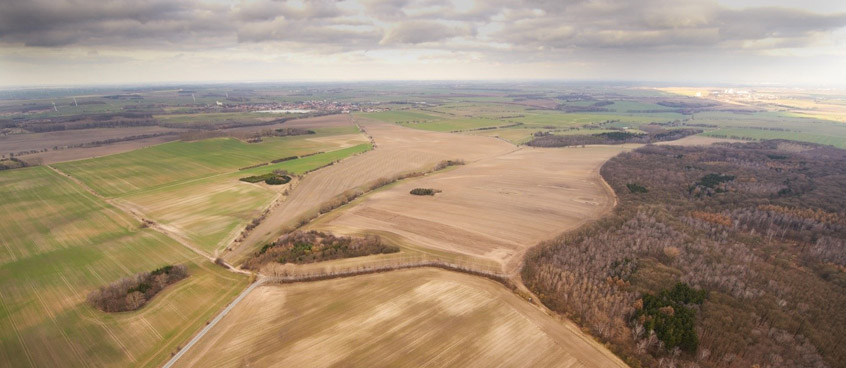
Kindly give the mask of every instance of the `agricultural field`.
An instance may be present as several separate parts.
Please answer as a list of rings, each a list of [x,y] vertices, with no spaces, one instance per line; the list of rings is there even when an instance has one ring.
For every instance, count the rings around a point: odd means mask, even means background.
[[[110,128],[85,129],[25,134],[17,134],[0,136],[0,143],[3,153],[16,152],[27,150],[51,150],[55,147],[69,146],[134,136],[171,133],[170,139],[175,140],[179,136],[175,134],[183,130],[153,126],[143,126],[141,127],[130,127],[118,129]]]
[[[228,272],[157,232],[142,228],[140,222],[90,194],[72,181],[45,166],[0,172],[0,212],[15,215],[0,223],[2,250],[0,276],[0,366],[156,366],[246,285],[246,277]],[[87,293],[103,285],[138,272],[151,270],[166,264],[188,264],[190,277],[166,289],[138,312],[105,314],[85,303]]]
[[[734,139],[737,140],[755,140],[778,139],[788,139],[834,146],[841,148],[846,148],[846,136],[838,136],[790,131],[776,131],[755,129],[743,128],[722,128],[704,133],[704,135],[713,137]]]
[[[313,141],[322,135],[305,135],[301,136],[263,138],[263,142],[250,144],[234,138],[217,138],[191,142],[174,142],[134,151],[95,159],[62,163],[55,165],[60,169],[79,179],[99,193],[106,196],[115,196],[152,189],[156,187],[232,171],[245,167],[284,157],[332,150],[335,145],[327,144],[325,140]]]
[[[364,118],[377,120],[386,122],[399,123],[422,122],[440,120],[444,118],[442,117],[432,115],[421,112],[411,111],[387,111],[383,112],[365,113],[355,114]]]
[[[321,204],[348,190],[354,190],[378,179],[415,171],[424,171],[443,160],[462,159],[471,162],[482,158],[505,153],[515,149],[512,145],[493,138],[459,135],[410,129],[395,125],[361,118],[357,118],[357,122],[376,140],[378,146],[375,150],[351,158],[308,175],[290,193],[288,198],[272,211],[266,218],[235,251],[226,255],[229,260],[240,259],[258,249],[265,242],[270,241],[281,234],[284,229],[293,226],[295,221],[302,216],[316,211]]]
[[[176,364],[180,367],[207,366],[229,367],[274,365],[322,367],[339,366],[372,366],[553,367],[568,366],[625,367],[623,363],[572,325],[550,317],[518,297],[501,285],[486,279],[435,269],[416,269],[353,277],[349,278],[281,286],[268,285],[257,288]]]
[[[400,125],[412,128],[424,130],[447,132],[471,130],[488,127],[494,127],[506,124],[498,120],[490,119],[484,119],[476,118],[474,119],[456,119],[444,120],[433,122],[407,123],[400,123]]]
[[[568,273],[555,271],[531,283],[520,272],[538,245],[563,239],[584,226],[605,226],[620,198],[656,195],[653,189],[633,183],[617,183],[615,194],[599,174],[603,164],[661,149],[696,150],[713,143],[773,139],[790,139],[846,147],[846,126],[841,118],[846,99],[832,92],[779,92],[778,98],[698,97],[689,90],[545,84],[419,84],[346,84],[173,86],[136,88],[22,89],[0,96],[0,159],[13,164],[0,171],[0,226],[0,366],[160,366],[180,350],[178,366],[624,366],[596,337],[629,360],[631,348],[668,360],[673,353],[633,330],[638,280],[621,277],[627,271],[659,272],[653,265],[672,260],[680,246],[664,247],[635,263],[599,264],[600,270],[579,269],[603,287],[566,290],[586,294],[617,287],[631,297],[614,311],[616,320],[597,318],[608,305],[596,301],[620,295],[609,292],[569,310],[556,303],[565,292],[537,292],[541,281],[560,286]],[[89,292],[128,276],[172,264],[186,264],[190,276],[163,289],[136,312],[104,313],[85,302]],[[640,144],[539,149],[524,144],[535,136],[634,132],[662,133],[674,129],[698,129],[704,133],[636,150]],[[312,244],[280,243],[253,265],[243,263],[281,235],[294,230],[326,232],[325,238],[348,235],[392,251],[373,255],[345,242]],[[803,184],[801,176],[769,187],[749,179],[713,188],[713,194],[734,193],[732,184],[788,196]],[[439,263],[468,273],[422,268],[361,275],[362,270]],[[828,264],[812,271],[839,281],[843,271]],[[720,218],[714,214],[682,213],[674,218],[679,221]],[[772,168],[791,169],[783,154],[768,155]],[[780,257],[790,249],[771,249],[787,266],[806,260]],[[310,111],[305,119],[296,114],[257,112],[264,110]],[[290,260],[308,252],[314,263],[294,264]],[[341,273],[343,278],[309,282],[301,281]],[[190,338],[206,327],[196,345],[185,347]],[[836,213],[817,213],[813,216],[836,219]],[[619,341],[608,341],[607,334],[620,332]],[[564,317],[573,315],[583,329],[578,328]],[[631,340],[651,344],[640,350]],[[801,145],[777,143],[798,150]],[[479,275],[501,280],[507,287]]]
[[[139,192],[117,198],[122,207],[131,208],[162,224],[169,226],[171,230],[209,254],[218,254],[229,245],[247,222],[254,218],[285,190],[289,188],[289,185],[269,186],[262,183],[256,184],[246,183],[237,179],[244,177],[269,173],[275,170],[285,170],[297,175],[371,149],[369,144],[360,144],[355,146],[274,164],[182,182]]]
[[[418,248],[457,253],[497,262],[507,272],[515,272],[524,251],[541,240],[547,239],[603,215],[613,207],[613,195],[604,185],[598,173],[599,167],[608,159],[635,146],[594,146],[586,148],[548,149],[523,148],[516,151],[479,160],[470,165],[457,167],[447,172],[406,181],[369,195],[359,204],[320,220],[311,227],[336,233],[366,233],[370,231],[394,234]],[[432,196],[414,196],[408,194],[412,188],[433,188],[443,191]]]

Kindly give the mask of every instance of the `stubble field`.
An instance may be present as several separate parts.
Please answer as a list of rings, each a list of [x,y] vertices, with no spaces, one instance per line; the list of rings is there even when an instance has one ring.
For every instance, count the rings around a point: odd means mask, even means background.
[[[303,215],[317,210],[320,205],[346,190],[355,189],[382,177],[391,177],[402,173],[427,170],[442,160],[457,159],[472,161],[509,152],[516,148],[512,145],[493,138],[483,137],[474,137],[409,129],[390,124],[359,119],[359,122],[377,142],[377,148],[364,154],[352,157],[337,164],[312,173],[305,177],[290,194],[286,201],[272,211],[262,223],[249,236],[238,249],[228,255],[229,259],[239,259],[254,251],[264,243],[273,239]]]
[[[602,347],[587,339],[571,324],[552,318],[493,281],[462,274],[426,268],[283,286],[269,285],[258,287],[197,345],[178,361],[177,367],[299,366],[320,367],[352,366],[371,367],[394,366],[436,367],[446,366],[481,367],[497,366],[504,367],[625,367],[623,363]]]
[[[351,234],[373,232],[394,234],[415,247],[462,254],[498,262],[506,272],[514,272],[518,267],[522,255],[530,246],[601,216],[614,205],[613,195],[605,186],[598,173],[599,167],[609,158],[634,146],[594,146],[586,148],[552,149],[536,149],[525,147],[513,152],[485,159],[444,172],[402,182],[387,189],[373,193],[357,204],[322,219],[314,224],[313,228]],[[443,191],[432,196],[416,196],[408,193],[414,188],[431,188]]]

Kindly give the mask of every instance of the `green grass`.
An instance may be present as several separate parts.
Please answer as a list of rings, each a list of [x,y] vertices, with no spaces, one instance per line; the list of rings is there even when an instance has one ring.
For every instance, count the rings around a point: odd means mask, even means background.
[[[386,112],[356,113],[355,115],[367,118],[388,122],[396,123],[401,122],[424,121],[440,120],[440,117],[435,116],[420,112],[412,111],[384,111]]]
[[[416,129],[446,132],[455,131],[472,130],[484,127],[492,127],[510,124],[501,120],[472,118],[464,119],[445,120],[433,122],[411,123],[400,123],[400,125]]]
[[[62,163],[55,166],[79,179],[102,195],[109,196],[117,196],[150,189],[160,186],[226,172],[288,156],[305,154],[333,149],[334,144],[313,141],[308,139],[316,135],[265,138],[262,143],[250,144],[231,138],[222,138],[191,142],[173,142],[133,151],[99,158]]]
[[[155,188],[120,197],[120,201],[125,201],[138,208],[151,219],[179,230],[194,245],[210,254],[222,251],[250,220],[256,217],[271,201],[277,193],[273,188],[262,183],[256,184],[245,183],[238,179],[248,176],[267,174],[277,169],[283,169],[298,175],[327,164],[370,149],[370,144],[362,144],[356,146],[251,169],[231,172]]]
[[[802,132],[793,132],[773,131],[743,128],[722,128],[704,133],[703,135],[710,136],[731,138],[760,140],[771,139],[781,139],[801,141],[835,146],[841,148],[846,148],[846,136],[838,136],[806,133]]]
[[[246,170],[239,171],[237,175],[245,176],[265,174],[277,169],[283,169],[295,174],[301,174],[306,172],[323,166],[331,162],[343,159],[349,156],[370,150],[373,147],[368,143],[366,143],[342,149],[297,159]]]
[[[157,366],[180,344],[198,329],[246,285],[246,280],[210,263],[174,241],[150,229],[141,229],[137,221],[82,189],[77,184],[45,167],[34,167],[0,173],[0,212],[12,215],[0,223],[1,258],[0,277],[0,366]],[[86,294],[99,286],[141,271],[149,271],[164,264],[188,263],[191,277],[166,289],[140,310],[128,313],[108,314],[100,312],[85,303]]]

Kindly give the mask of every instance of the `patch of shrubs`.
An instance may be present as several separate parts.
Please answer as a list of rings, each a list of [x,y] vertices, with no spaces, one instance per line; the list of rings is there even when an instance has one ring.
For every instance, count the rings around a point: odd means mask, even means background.
[[[708,174],[702,177],[696,184],[709,188],[714,188],[720,184],[734,180],[736,176],[729,175],[725,175],[717,174],[711,173],[713,174]]]
[[[626,184],[626,185],[628,189],[629,189],[631,193],[646,193],[648,192],[647,188],[639,184],[635,183],[630,183]]]
[[[415,188],[410,191],[410,194],[414,195],[423,196],[425,195],[432,196],[433,196],[437,193],[441,193],[441,190],[428,188]]]
[[[707,295],[707,291],[694,289],[684,283],[677,283],[672,289],[664,290],[657,295],[644,294],[637,305],[634,317],[647,331],[655,331],[658,338],[668,350],[678,347],[682,350],[689,352],[695,352],[699,343],[695,327],[696,313],[691,305],[702,305]]]
[[[399,252],[400,248],[384,244],[379,236],[369,235],[362,237],[336,236],[328,233],[314,231],[295,231],[280,237],[277,241],[267,244],[252,258],[245,262],[243,268],[248,269],[257,269],[262,265],[269,262],[305,264],[344,258],[350,258],[378,254]]]
[[[106,312],[120,312],[136,310],[140,308],[167,286],[188,277],[187,267],[183,265],[168,265],[149,272],[142,272],[130,277],[124,278],[93,291],[87,297],[88,302],[97,309]]]
[[[12,157],[8,159],[4,159],[0,160],[0,171],[5,170],[19,168],[28,166],[26,162],[16,158]]]
[[[251,183],[257,183],[263,181],[269,185],[278,185],[285,184],[291,181],[291,177],[290,177],[288,172],[284,170],[274,170],[273,172],[261,175],[245,177],[238,180]]]

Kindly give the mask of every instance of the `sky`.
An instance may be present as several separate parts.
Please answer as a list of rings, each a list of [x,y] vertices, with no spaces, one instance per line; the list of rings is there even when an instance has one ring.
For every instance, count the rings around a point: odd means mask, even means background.
[[[660,82],[671,84],[741,84],[846,87],[846,0],[746,0],[724,1],[700,0],[379,0],[0,0],[0,87],[201,82],[352,81],[365,80],[543,80]]]

